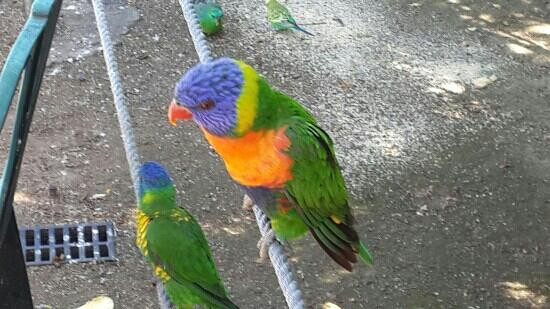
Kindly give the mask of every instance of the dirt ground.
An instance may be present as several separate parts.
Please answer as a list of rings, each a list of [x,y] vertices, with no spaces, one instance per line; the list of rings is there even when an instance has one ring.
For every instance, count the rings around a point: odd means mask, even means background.
[[[310,38],[297,33],[275,33],[268,28],[262,0],[221,0],[226,15],[224,32],[210,39],[215,54],[241,58],[257,68],[274,85],[300,100],[314,113],[333,138],[350,188],[359,231],[375,255],[375,268],[359,265],[353,274],[343,272],[325,256],[310,236],[293,243],[290,253],[308,308],[319,308],[328,301],[344,308],[550,308],[550,1],[523,0],[497,1],[452,0],[444,1],[346,0],[286,1],[296,18],[317,35]],[[19,225],[114,221],[117,228],[117,263],[32,267],[28,269],[35,305],[50,305],[56,308],[75,308],[101,293],[112,297],[117,308],[158,308],[153,277],[134,244],[134,198],[102,55],[95,53],[97,39],[88,1],[66,0],[58,29],[53,57],[44,80],[24,160],[15,206]],[[193,123],[171,128],[165,117],[176,78],[198,61],[177,1],[108,1],[115,31],[120,36],[117,53],[141,158],[163,162],[175,178],[181,202],[201,221],[231,296],[243,308],[285,308],[285,303],[270,264],[256,264],[258,231],[253,214],[240,209],[242,194],[229,179],[222,164]],[[5,58],[24,20],[21,1],[0,1],[0,64]],[[48,187],[57,186],[61,196],[57,200],[48,197]],[[6,132],[1,135],[0,157],[4,159]],[[99,192],[107,195],[101,200],[90,198]]]

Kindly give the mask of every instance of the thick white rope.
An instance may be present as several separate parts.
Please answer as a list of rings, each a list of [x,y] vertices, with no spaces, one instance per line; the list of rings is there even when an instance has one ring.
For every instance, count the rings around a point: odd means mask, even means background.
[[[138,153],[133,133],[129,114],[126,107],[125,98],[110,34],[102,0],[92,0],[102,47],[112,91],[123,142],[137,201],[139,200],[138,189],[138,173],[140,165]],[[269,248],[269,255],[282,290],[288,305],[292,309],[304,309],[302,295],[289,264],[287,257],[282,246],[278,241],[273,241]],[[197,52],[201,62],[210,62],[212,58],[208,44],[201,29],[191,1],[187,0],[179,0],[185,18]],[[271,229],[271,224],[263,212],[255,204],[253,208],[261,234],[265,236]],[[162,309],[168,309],[172,307],[163,288],[162,283],[158,282],[157,289],[157,294],[159,298],[159,303]]]
[[[92,0],[96,19],[97,28],[99,32],[108,74],[110,82],[119,123],[127,160],[129,165],[131,177],[136,197],[136,201],[139,201],[138,186],[138,176],[140,165],[139,158],[133,132],[129,114],[126,107],[125,98],[120,77],[116,58],[109,30],[103,3],[101,0]]]
[[[198,18],[195,12],[192,0],[179,0],[179,3],[182,9],[184,17],[187,23],[190,34],[200,61],[200,62],[204,63],[209,62],[213,60],[206,38],[201,29]]]
[[[305,307],[301,291],[289,264],[288,258],[281,244],[275,240],[269,247],[268,253],[280,285],[289,308],[303,309]],[[270,221],[264,213],[260,209],[258,206],[254,205],[253,209],[259,229],[263,237],[272,230]]]
[[[104,7],[102,0],[92,0],[96,21],[107,69],[112,91],[122,138],[129,167],[137,203],[139,202],[138,181],[138,176],[140,165],[138,152],[134,137],[129,114],[126,107],[125,98],[119,73],[116,59]],[[172,306],[166,294],[162,283],[158,280],[157,285],[157,293],[161,309],[170,309]]]

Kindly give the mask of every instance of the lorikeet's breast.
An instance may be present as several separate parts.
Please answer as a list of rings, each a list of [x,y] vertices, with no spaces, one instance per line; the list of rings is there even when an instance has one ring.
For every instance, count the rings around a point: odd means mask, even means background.
[[[269,188],[280,188],[284,186],[286,182],[292,179],[292,169],[293,161],[291,157],[286,154],[286,150],[290,147],[291,143],[285,134],[285,128],[281,128],[276,130],[271,130],[251,131],[240,137],[220,137],[209,133],[203,129],[205,136],[224,161],[228,172],[233,179],[241,185],[254,187],[259,186]]]

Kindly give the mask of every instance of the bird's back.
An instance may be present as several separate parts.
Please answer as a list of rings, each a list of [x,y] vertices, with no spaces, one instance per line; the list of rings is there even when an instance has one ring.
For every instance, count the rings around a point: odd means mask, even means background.
[[[138,218],[138,246],[143,247],[146,254],[153,265],[158,276],[167,283],[168,294],[173,301],[180,304],[222,304],[212,308],[232,308],[233,304],[229,300],[222,281],[219,275],[206,238],[200,226],[190,214],[182,208],[176,208],[167,213],[162,213],[158,217]]]
[[[273,23],[282,23],[288,20],[289,16],[291,18],[290,14],[287,8],[276,0],[269,0],[266,4],[267,8],[268,20]]]

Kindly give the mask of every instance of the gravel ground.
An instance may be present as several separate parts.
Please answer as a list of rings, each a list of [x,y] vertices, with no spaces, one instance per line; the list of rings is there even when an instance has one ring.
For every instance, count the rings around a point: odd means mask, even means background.
[[[358,229],[377,258],[375,268],[359,266],[353,274],[343,272],[323,254],[310,236],[293,243],[290,254],[309,308],[319,308],[328,301],[344,308],[550,308],[550,3],[546,1],[488,1],[456,0],[440,1],[348,0],[286,1],[295,17],[317,36],[306,37],[298,33],[275,33],[269,29],[261,1],[220,1],[226,13],[224,32],[210,39],[215,54],[241,58],[257,68],[273,84],[305,104],[333,137],[352,195]],[[157,308],[152,275],[134,245],[134,200],[103,59],[96,51],[97,39],[88,1],[66,0],[52,58],[41,92],[16,197],[18,224],[24,225],[114,220],[118,230],[116,263],[31,267],[29,273],[35,305],[45,304],[60,308],[74,308],[101,293],[113,298],[117,308]],[[118,58],[142,159],[162,161],[174,176],[181,201],[202,223],[229,291],[241,308],[284,308],[285,304],[270,264],[256,264],[258,231],[252,214],[240,209],[242,194],[228,178],[222,164],[192,123],[173,128],[166,122],[166,109],[177,78],[198,60],[176,1],[114,1],[108,3],[118,41]],[[24,21],[21,1],[1,1],[0,6],[0,60],[1,64]],[[60,198],[48,198],[48,187],[58,187]],[[6,135],[1,134],[0,158],[4,158]],[[107,195],[101,200],[90,198],[99,192]]]

